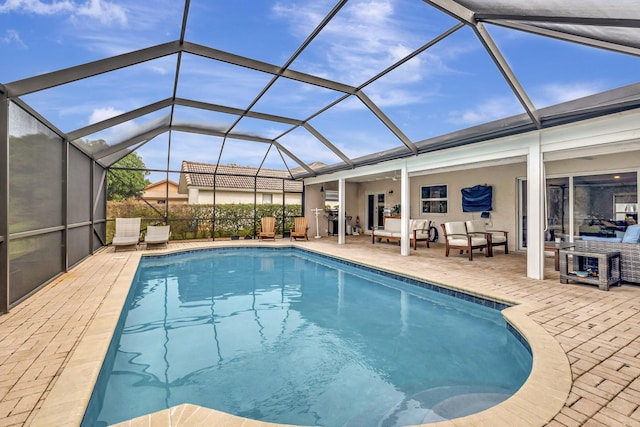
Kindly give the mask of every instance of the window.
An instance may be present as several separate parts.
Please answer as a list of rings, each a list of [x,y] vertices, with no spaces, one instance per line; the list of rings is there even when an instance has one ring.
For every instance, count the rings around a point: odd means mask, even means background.
[[[448,196],[447,185],[435,185],[433,186],[425,186],[421,187],[421,197],[422,213],[448,213],[447,198]]]
[[[166,200],[162,199],[158,199],[160,200],[157,200],[157,204],[166,204]]]
[[[274,195],[270,194],[262,194],[262,203],[265,204],[270,204],[274,203],[271,201],[273,200],[272,197]]]

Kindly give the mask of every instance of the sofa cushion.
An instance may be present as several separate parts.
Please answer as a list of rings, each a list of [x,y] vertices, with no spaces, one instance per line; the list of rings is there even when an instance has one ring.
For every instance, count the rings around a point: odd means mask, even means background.
[[[635,224],[637,225],[628,226],[625,232],[624,236],[622,240],[622,243],[640,243],[640,224]]]
[[[401,219],[399,218],[386,218],[384,222],[384,231],[395,232],[400,233],[401,231]],[[375,234],[378,234],[377,230]]]
[[[428,233],[429,224],[429,220],[419,219],[410,219],[409,228],[411,230],[418,230],[419,233],[422,232]]]
[[[587,241],[599,241],[617,243],[619,243],[623,240],[619,238],[608,237],[590,236],[580,236],[581,239]]]

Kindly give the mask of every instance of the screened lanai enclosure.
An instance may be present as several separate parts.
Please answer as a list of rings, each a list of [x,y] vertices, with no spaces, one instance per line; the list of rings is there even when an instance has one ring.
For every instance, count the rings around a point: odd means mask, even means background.
[[[253,237],[260,217],[268,213],[278,217],[280,232],[285,232],[290,218],[305,214],[305,202],[310,190],[345,173],[377,179],[402,166],[385,167],[382,174],[371,167],[508,137],[636,109],[640,104],[640,8],[636,0],[502,0],[252,1],[166,0],[150,1],[3,2],[0,6],[0,43],[5,66],[0,69],[0,154],[2,195],[0,203],[0,312],[4,312],[58,275],[109,243],[114,216],[141,215],[146,224],[170,223],[181,237],[226,237],[241,221],[244,234]],[[247,207],[239,214],[228,206],[240,204]]]

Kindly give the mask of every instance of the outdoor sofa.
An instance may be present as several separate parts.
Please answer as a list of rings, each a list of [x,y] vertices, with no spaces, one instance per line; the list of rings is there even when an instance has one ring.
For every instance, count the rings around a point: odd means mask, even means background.
[[[575,241],[575,247],[580,250],[595,250],[620,251],[620,261],[621,279],[626,282],[636,283],[640,284],[640,225],[628,226],[622,238],[609,238],[586,236],[581,236],[581,239]]]
[[[374,227],[371,232],[372,238],[372,244],[374,244],[377,238],[390,240],[401,241],[401,218],[384,217],[384,227]],[[410,239],[414,250],[417,250],[417,241],[422,241],[426,242],[427,249],[429,246],[429,230],[431,222],[430,220],[417,219],[410,219],[409,222]]]

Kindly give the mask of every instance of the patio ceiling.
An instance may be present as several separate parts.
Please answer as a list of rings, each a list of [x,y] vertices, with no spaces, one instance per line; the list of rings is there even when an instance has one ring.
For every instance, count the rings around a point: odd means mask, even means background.
[[[640,70],[640,10],[636,0],[428,0],[308,2],[221,2],[188,0],[176,7],[173,1],[141,2],[134,7],[125,1],[114,0],[108,4],[120,7],[131,18],[109,41],[113,56],[103,56],[89,34],[71,54],[52,42],[52,56],[42,59],[41,74],[32,77],[20,75],[20,66],[0,72],[3,80],[14,80],[0,87],[6,97],[39,114],[54,129],[106,167],[135,150],[152,172],[176,174],[183,160],[289,170],[292,178],[304,178],[547,127],[640,106],[640,86],[635,78]],[[567,85],[560,99],[539,96],[544,85],[557,85],[562,79]],[[572,93],[567,86],[574,81],[599,81],[599,85]],[[130,22],[137,17],[165,23],[161,31],[147,31],[145,22]],[[41,40],[55,40],[54,28],[41,27]],[[157,17],[144,16],[155,8],[164,12]],[[581,71],[564,70],[572,61]],[[9,63],[20,64],[20,58],[8,56]]]

